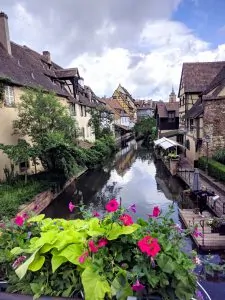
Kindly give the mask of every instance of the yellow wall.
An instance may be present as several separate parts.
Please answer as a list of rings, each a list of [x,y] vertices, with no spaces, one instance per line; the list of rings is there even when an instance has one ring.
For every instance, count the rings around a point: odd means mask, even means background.
[[[90,126],[88,126],[88,122],[89,122],[91,116],[89,112],[86,113],[86,116],[83,115],[82,117],[81,112],[81,106],[80,104],[76,104],[76,115],[75,117],[78,125],[81,131],[82,126],[83,127],[85,131],[85,135],[84,139],[81,135],[80,139],[88,140],[90,142],[94,142],[95,140],[95,135],[94,135]],[[87,106],[87,110],[89,109]]]
[[[12,135],[13,131],[13,127],[12,126],[13,122],[17,117],[17,107],[8,107],[2,106],[4,107],[0,107],[0,120],[1,124],[0,129],[0,143],[11,145],[15,145],[18,141],[19,135]],[[89,129],[87,133],[87,126],[90,116],[87,112],[87,117],[80,117],[80,109],[77,107],[81,105],[76,104],[76,110],[77,114],[76,119],[79,127],[85,127],[85,139],[92,142],[95,140],[95,136],[91,132],[91,130],[89,126]],[[4,180],[4,173],[3,169],[5,166],[10,167],[10,161],[7,156],[0,151],[0,180]],[[23,89],[18,87],[13,87],[15,103],[15,106],[19,104],[21,95],[23,94]],[[67,98],[57,96],[57,97],[61,104],[69,108],[69,104]],[[34,173],[34,167],[30,161],[29,173]],[[43,169],[39,161],[37,168],[38,172]],[[15,171],[19,173],[19,169],[18,166],[15,166]]]

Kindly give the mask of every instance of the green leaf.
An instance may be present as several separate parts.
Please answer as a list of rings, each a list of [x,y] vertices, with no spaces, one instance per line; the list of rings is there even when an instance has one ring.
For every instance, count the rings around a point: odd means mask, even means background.
[[[112,227],[106,235],[108,240],[112,240],[116,239],[121,235],[125,234],[126,235],[130,234],[137,230],[140,226],[138,224],[134,224],[129,226],[122,226],[117,223],[113,223],[112,226]]]
[[[88,235],[93,237],[94,236],[104,235],[104,234],[106,230],[103,228],[101,226],[98,218],[92,218],[89,222],[89,230],[87,232]]]
[[[64,248],[60,253],[59,251],[58,256],[60,256],[64,257],[69,261],[74,264],[78,265],[79,263],[78,258],[82,255],[84,251],[83,246],[82,246],[78,244],[72,244]]]
[[[52,265],[52,272],[54,273],[61,265],[67,261],[67,258],[66,258],[62,256],[55,255],[53,256],[52,257],[51,263]]]
[[[128,282],[125,274],[127,273],[125,272],[117,274],[117,275],[114,279],[111,286],[112,295],[115,296],[117,300],[126,300],[128,296],[132,296],[133,294],[133,292]]]
[[[16,273],[19,278],[22,279],[25,275],[27,271],[29,266],[34,260],[39,250],[38,248],[26,261],[15,270]]]
[[[158,255],[156,259],[158,265],[161,269],[164,272],[170,274],[172,274],[175,268],[175,261],[174,263],[171,257],[167,255],[162,253],[163,254]]]
[[[16,247],[14,248],[10,251],[12,255],[17,256],[23,253],[24,251],[25,250],[19,247]]]
[[[111,290],[108,281],[101,277],[98,273],[93,271],[91,267],[87,267],[83,272],[81,277],[83,286],[84,288],[85,296],[85,300],[104,300],[104,298],[106,294],[111,295]]]
[[[29,223],[38,222],[42,221],[45,217],[45,215],[44,214],[40,214],[40,215],[35,216],[28,219],[27,222]]]
[[[29,266],[28,269],[34,272],[35,272],[41,269],[45,261],[45,257],[43,256],[36,255],[35,259],[33,261]]]
[[[176,286],[175,293],[179,300],[180,299],[188,300],[192,299],[193,296],[195,292],[195,287],[190,285],[184,284],[182,282],[178,282]]]

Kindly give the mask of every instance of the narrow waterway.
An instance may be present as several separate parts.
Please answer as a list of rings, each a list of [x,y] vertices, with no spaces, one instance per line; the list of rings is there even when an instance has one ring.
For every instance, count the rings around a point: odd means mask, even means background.
[[[47,217],[62,218],[68,219],[77,217],[77,211],[71,214],[68,209],[68,205],[70,201],[77,205],[82,201],[87,207],[92,207],[97,211],[101,213],[104,209],[106,202],[113,198],[122,199],[122,205],[126,207],[135,203],[137,208],[136,218],[140,217],[145,218],[152,212],[153,207],[157,205],[166,213],[169,204],[174,203],[175,211],[173,215],[175,222],[180,223],[178,212],[178,207],[181,205],[180,200],[180,193],[186,188],[184,183],[176,177],[172,177],[161,161],[155,161],[151,151],[142,147],[133,140],[126,147],[116,154],[114,158],[102,169],[89,171],[84,174],[53,202],[44,212]],[[202,283],[210,293],[212,300],[221,300],[225,299],[225,284],[219,279],[212,278]],[[188,252],[195,248],[195,246],[190,238],[187,237],[184,250]],[[221,259],[217,254],[213,260],[218,263]],[[193,205],[190,201],[185,208],[189,207]]]

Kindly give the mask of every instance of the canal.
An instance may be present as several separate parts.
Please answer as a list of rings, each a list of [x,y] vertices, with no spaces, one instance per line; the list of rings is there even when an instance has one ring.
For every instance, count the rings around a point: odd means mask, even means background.
[[[135,203],[137,208],[136,218],[140,217],[145,218],[151,213],[154,206],[160,206],[162,212],[166,212],[170,204],[174,202],[175,211],[172,217],[176,223],[180,223],[178,212],[178,208],[180,205],[180,194],[186,187],[184,183],[178,178],[172,177],[161,161],[154,160],[152,151],[142,147],[134,141],[128,143],[127,147],[118,152],[102,169],[89,171],[85,173],[75,182],[69,187],[43,212],[47,217],[62,218],[76,218],[78,215],[78,210],[71,214],[68,209],[68,205],[70,201],[77,205],[82,201],[88,208],[92,207],[100,213],[104,211],[105,205],[111,198],[122,199],[122,205],[126,207]],[[203,284],[210,293],[212,299],[219,300],[225,299],[225,284],[221,278],[209,278]],[[184,250],[188,252],[196,248],[190,238],[186,238]],[[214,255],[211,260],[220,264],[223,254],[219,255]],[[184,208],[188,208],[194,203],[190,203]],[[200,254],[203,258],[205,254]]]

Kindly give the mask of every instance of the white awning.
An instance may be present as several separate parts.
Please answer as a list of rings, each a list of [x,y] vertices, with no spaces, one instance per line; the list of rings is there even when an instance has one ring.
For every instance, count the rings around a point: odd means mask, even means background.
[[[165,137],[162,138],[155,141],[154,142],[155,146],[158,146],[164,149],[164,150],[168,149],[172,147],[178,147],[176,146],[183,147],[182,145],[175,141],[169,139]]]

